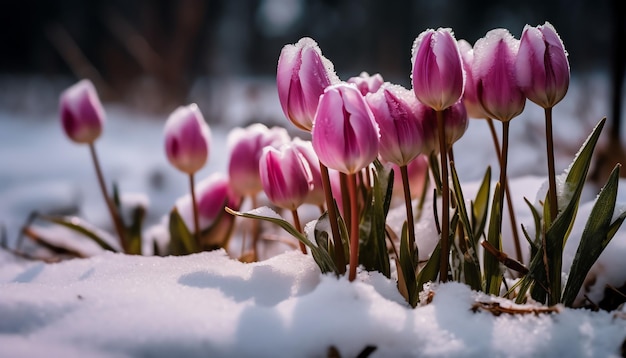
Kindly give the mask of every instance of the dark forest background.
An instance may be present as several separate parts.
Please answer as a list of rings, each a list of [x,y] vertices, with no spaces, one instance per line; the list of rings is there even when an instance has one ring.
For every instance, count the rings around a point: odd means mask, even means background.
[[[284,44],[296,42],[301,36],[311,36],[319,43],[325,56],[332,60],[342,80],[363,71],[380,72],[386,80],[409,85],[410,51],[414,38],[426,28],[451,27],[457,36],[473,43],[494,27],[506,27],[518,39],[525,24],[537,25],[549,20],[559,32],[570,55],[572,73],[581,74],[598,71],[615,74],[616,63],[624,63],[624,0],[529,0],[525,1],[397,0],[388,1],[364,0],[116,0],[4,0],[0,13],[0,76],[12,78],[22,75],[46,78],[91,78],[105,100],[127,101],[131,93],[146,91],[146,95],[157,96],[166,110],[186,99],[193,84],[199,77],[217,80],[238,77],[274,77],[279,53]]]

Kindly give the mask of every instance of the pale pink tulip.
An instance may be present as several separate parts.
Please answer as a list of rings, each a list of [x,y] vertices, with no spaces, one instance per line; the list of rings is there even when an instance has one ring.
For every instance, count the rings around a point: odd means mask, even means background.
[[[554,28],[550,23],[546,22],[543,26],[532,27],[526,24],[522,34],[516,63],[517,77],[519,85],[528,99],[544,108],[552,107],[562,100],[566,94],[569,86],[570,70],[566,52],[562,41]]]
[[[334,71],[333,64],[323,56],[319,47],[313,39],[307,37],[300,39],[295,45],[284,45],[279,58],[277,70],[277,84],[279,99],[285,116],[297,127],[310,132],[313,125],[313,121],[320,96],[328,86],[339,81]]]
[[[211,133],[208,125],[196,104],[189,104],[191,105],[178,107],[169,117],[165,125],[164,133],[165,137],[165,149],[167,157],[170,163],[179,170],[188,174],[192,174],[198,171],[206,164],[209,154],[211,138]]]
[[[61,123],[65,133],[73,142],[84,144],[89,143],[93,143],[101,134],[105,118],[105,113],[94,86],[91,81],[84,79],[64,91],[61,95],[59,104]]]

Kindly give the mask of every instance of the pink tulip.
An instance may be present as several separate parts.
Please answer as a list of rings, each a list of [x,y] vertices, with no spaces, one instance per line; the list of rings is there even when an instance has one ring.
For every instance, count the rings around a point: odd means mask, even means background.
[[[277,148],[291,141],[287,132],[284,128],[275,127],[268,129],[265,125],[256,123],[245,128],[236,128],[231,131],[227,140],[230,151],[230,155],[228,167],[228,173],[231,180],[231,186],[236,193],[242,196],[254,196],[263,189],[259,173],[259,160],[265,147],[270,146]]]
[[[418,114],[420,104],[411,91],[399,86],[386,83],[375,93],[367,94],[366,100],[380,129],[380,137],[379,154],[383,160],[394,163],[400,166],[406,165],[416,157],[423,150],[423,139],[421,121]]]
[[[178,107],[169,117],[165,125],[165,149],[167,157],[171,164],[182,172],[189,174],[193,174],[202,168],[208,159],[211,137],[210,129],[203,116],[196,104],[189,104],[191,105]]]
[[[351,77],[346,82],[355,84],[362,94],[364,97],[369,93],[375,93],[381,86],[384,82],[382,76],[378,73],[371,76],[366,72],[362,72],[358,77]]]
[[[505,29],[495,29],[488,32],[485,37],[478,40],[474,46],[474,59],[472,67],[472,73],[474,77],[477,97],[488,115],[492,118],[502,121],[508,121],[520,114],[523,110],[525,105],[525,97],[517,82],[515,64],[519,46],[519,42]]]
[[[516,63],[517,77],[519,85],[528,99],[544,108],[552,107],[562,100],[567,92],[570,78],[570,69],[564,45],[556,31],[550,23],[546,22],[543,26],[532,27],[526,24],[522,34]]]
[[[215,173],[197,183],[196,193],[198,200],[197,207],[198,205],[199,226],[201,230],[207,229],[225,212],[223,208],[227,207],[237,210],[240,204],[241,199],[230,189],[228,177],[222,173]],[[179,213],[184,220],[188,228],[193,227],[193,213],[191,195],[188,194],[177,200],[176,207]]]
[[[74,142],[83,144],[92,143],[101,135],[103,125],[105,121],[105,113],[94,86],[91,81],[84,79],[64,91],[60,98],[60,115],[62,126],[67,136]]]
[[[318,206],[323,206],[325,202],[325,195],[323,187],[319,163],[319,159],[313,148],[311,141],[305,141],[298,138],[293,138],[292,144],[300,153],[306,161],[309,166],[312,176],[312,181],[313,185],[304,202]]]
[[[311,130],[319,98],[323,93],[325,88],[339,80],[334,72],[333,64],[323,56],[319,47],[313,39],[305,37],[301,39],[294,45],[284,45],[279,58],[277,70],[277,84],[279,99],[284,113],[291,122],[299,128],[307,131]]]
[[[303,203],[313,185],[311,172],[308,164],[298,149],[291,144],[287,144],[278,149],[270,147],[266,147],[263,151],[259,164],[260,176],[264,191],[269,199],[276,205],[285,209],[294,211]]]
[[[449,107],[460,99],[463,94],[465,82],[465,76],[461,58],[457,44],[450,29],[439,29],[435,31],[431,29],[422,32],[415,40],[412,51],[412,80],[413,90],[417,98],[427,106],[439,111]]]
[[[463,101],[458,101],[452,106],[443,111],[444,125],[445,128],[446,142],[449,147],[461,138],[466,131],[468,126],[468,116]],[[439,139],[437,125],[437,118],[435,110],[428,108],[422,120],[423,131],[425,140],[424,148],[429,148],[435,153],[439,153]],[[425,149],[423,153],[430,153]]]
[[[467,111],[468,117],[484,119],[489,117],[480,103],[477,97],[476,88],[472,71],[472,65],[474,58],[474,52],[472,47],[466,40],[460,39],[458,43],[459,50],[463,61],[463,65],[466,75],[466,81],[464,90],[463,101]]]
[[[379,138],[379,130],[372,113],[358,89],[353,84],[341,83],[327,88],[320,100],[311,134],[314,149],[322,163],[329,168],[337,170],[346,174],[354,174],[372,163],[378,154]]]

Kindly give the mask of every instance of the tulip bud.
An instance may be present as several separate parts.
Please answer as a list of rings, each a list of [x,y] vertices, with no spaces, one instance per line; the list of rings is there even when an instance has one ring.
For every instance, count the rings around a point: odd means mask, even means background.
[[[323,206],[325,203],[325,195],[323,187],[319,163],[319,159],[316,154],[310,141],[305,141],[298,138],[293,138],[292,144],[300,153],[306,161],[309,166],[312,176],[313,187],[309,192],[304,202],[318,206]]]
[[[546,22],[543,26],[532,27],[526,24],[522,34],[516,62],[516,67],[518,83],[525,95],[528,99],[544,108],[551,108],[564,98],[569,86],[570,70],[566,52],[562,41],[554,28],[550,23]]]
[[[462,60],[466,76],[466,80],[464,89],[464,93],[462,98],[469,118],[479,118],[484,119],[490,117],[485,111],[477,98],[475,82],[472,72],[472,65],[474,58],[474,52],[472,46],[465,40],[462,39],[457,41]]]
[[[60,98],[60,114],[62,126],[66,134],[72,141],[83,144],[92,143],[100,136],[105,119],[105,114],[103,108],[96,91],[91,81],[84,79],[64,91]]]
[[[284,144],[288,143],[290,139],[287,131],[283,128],[275,127],[268,129],[265,125],[256,123],[245,128],[236,128],[231,131],[227,140],[230,151],[228,170],[232,188],[238,194],[244,196],[251,196],[255,195],[263,189],[259,173],[259,160],[265,147],[270,146],[277,148]]]
[[[384,82],[382,76],[378,73],[372,76],[371,76],[366,72],[362,72],[358,77],[351,77],[346,82],[355,84],[363,96],[365,96],[369,93],[375,93],[381,86]]]
[[[299,128],[308,131],[312,128],[314,117],[320,96],[328,86],[339,81],[335,73],[333,64],[323,56],[319,47],[313,39],[305,37],[301,39],[294,45],[284,45],[279,58],[277,70],[277,84],[279,99],[284,113],[291,122]]]
[[[203,116],[196,104],[189,104],[191,105],[178,107],[169,117],[165,125],[165,149],[167,157],[171,164],[179,170],[188,174],[193,174],[202,168],[208,159],[211,133],[208,125],[205,121]]]
[[[465,83],[465,75],[458,47],[451,30],[440,28],[436,31],[431,29],[422,32],[415,40],[412,51],[412,80],[413,90],[419,101],[432,108],[439,111],[449,107],[460,99],[463,94]]]
[[[519,42],[505,29],[495,29],[488,32],[485,37],[478,40],[474,46],[474,60],[472,66],[472,72],[476,86],[477,97],[486,112],[491,118],[503,121],[508,121],[520,114],[523,110],[525,105],[525,97],[517,82],[515,64],[519,46]]]
[[[236,196],[229,186],[229,179],[224,173],[215,173],[197,183],[196,191],[199,221],[199,226],[200,230],[204,230],[211,226],[224,212],[226,206],[236,210],[240,204],[240,197]],[[189,193],[176,201],[176,207],[188,228],[193,227],[193,212],[191,196]]]
[[[411,91],[399,86],[386,83],[375,93],[368,94],[365,98],[372,112],[380,130],[379,154],[383,160],[402,166],[406,165],[416,157],[423,150],[423,141],[421,121],[418,113],[420,104]]]
[[[278,149],[270,147],[266,147],[263,151],[259,164],[260,176],[263,188],[267,196],[275,205],[288,210],[296,210],[304,201],[309,192],[313,188],[312,175],[308,164],[299,151],[292,144],[287,144]]]
[[[445,128],[446,142],[449,147],[461,138],[466,131],[468,126],[468,116],[463,101],[460,100],[450,107],[443,111],[444,125]],[[423,118],[422,123],[423,131],[425,140],[424,143],[425,148],[430,148],[432,152],[437,153],[439,152],[439,140],[437,124],[437,116],[435,110],[428,108],[427,112]],[[424,153],[430,153],[430,151],[424,150]]]
[[[314,149],[322,163],[329,168],[337,170],[346,174],[354,174],[369,165],[377,157],[379,142],[379,130],[372,113],[358,89],[353,84],[341,83],[330,87],[326,89],[320,100],[312,131],[312,141]]]

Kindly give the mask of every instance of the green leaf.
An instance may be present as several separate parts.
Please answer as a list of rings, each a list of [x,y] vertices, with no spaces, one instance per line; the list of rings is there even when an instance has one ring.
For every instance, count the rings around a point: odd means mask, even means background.
[[[476,240],[474,237],[474,229],[471,224],[457,172],[455,168],[454,163],[450,163],[451,175],[453,184],[454,194],[457,204],[459,219],[464,229],[459,232],[464,234],[458,239],[464,241],[460,247],[465,250],[461,254],[462,266],[464,275],[465,283],[475,290],[481,290],[480,265],[477,254]],[[453,239],[449,242],[454,242]]]
[[[419,294],[423,289],[423,285],[428,282],[435,282],[439,273],[441,256],[441,241],[439,241],[433,251],[429,259],[426,264],[418,274],[417,277],[417,285],[418,297],[419,299]]]
[[[385,168],[378,160],[374,160],[373,186],[371,191],[366,200],[366,204],[363,210],[360,225],[359,263],[364,266],[367,270],[373,270],[378,271],[389,278],[391,274],[389,258],[386,241],[385,230],[386,219],[390,205],[393,186],[393,170]]]
[[[141,255],[142,247],[142,228],[144,221],[146,213],[146,209],[141,205],[134,208],[132,215],[132,220],[130,226],[125,228],[126,230],[127,250],[127,254],[136,255]]]
[[[198,252],[199,251],[194,237],[185,224],[176,207],[174,207],[170,213],[169,220],[169,229],[170,237],[169,250],[171,255],[185,255]]]
[[[499,295],[503,277],[500,267],[500,263],[497,258],[485,250],[483,259],[484,263],[485,287],[485,292],[491,294],[498,296]],[[502,209],[500,203],[501,188],[500,183],[496,183],[492,204],[492,208],[488,231],[487,240],[496,250],[501,251],[501,233],[497,224],[501,222]]]
[[[480,187],[472,204],[472,223],[474,230],[474,238],[475,242],[474,245],[477,246],[480,238],[484,233],[489,205],[490,186],[491,178],[491,167],[488,167],[487,169]]]
[[[277,215],[274,217],[260,215],[255,213],[255,210],[243,213],[231,209],[226,206],[225,210],[232,215],[253,219],[268,221],[278,225],[305,245],[311,250],[311,253],[318,266],[323,273],[331,272],[338,273],[338,271],[332,258],[328,250],[322,247],[320,247],[312,243],[305,235],[301,233],[287,221]],[[267,210],[271,210],[269,208],[263,207]]]
[[[118,252],[118,251],[105,241],[93,230],[86,226],[89,226],[86,222],[81,219],[77,217],[61,217],[49,216],[42,215],[40,218],[47,221],[63,226],[81,234],[92,240],[102,248],[107,251]]]
[[[408,230],[407,223],[406,220],[403,226],[400,245],[400,255],[399,260],[404,280],[408,294],[408,302],[412,307],[416,307],[418,300],[418,288],[416,278],[416,274],[417,264],[409,246],[408,237]]]
[[[619,163],[613,170],[606,184],[600,193],[594,205],[582,234],[580,242],[572,264],[569,276],[562,298],[562,303],[568,306],[572,305],[589,271],[598,258],[610,241],[616,232],[616,228],[611,223],[618,191],[619,173]],[[616,222],[623,222],[626,213],[622,213]]]
[[[567,201],[565,208],[561,208],[558,215],[545,232],[545,252],[543,247],[532,257],[529,272],[522,280],[535,280],[535,284],[526,284],[521,287],[532,287],[531,295],[536,301],[543,302],[548,295],[548,304],[553,305],[558,303],[561,298],[561,285],[562,251],[574,222],[585,181],[592,159],[592,155],[604,125],[606,118],[603,118],[596,126],[581,148],[569,169],[565,183],[560,202]],[[549,204],[546,197],[544,201],[544,214],[543,223],[550,222],[549,211],[545,209]],[[547,258],[548,270],[547,274],[543,258],[544,252]]]

